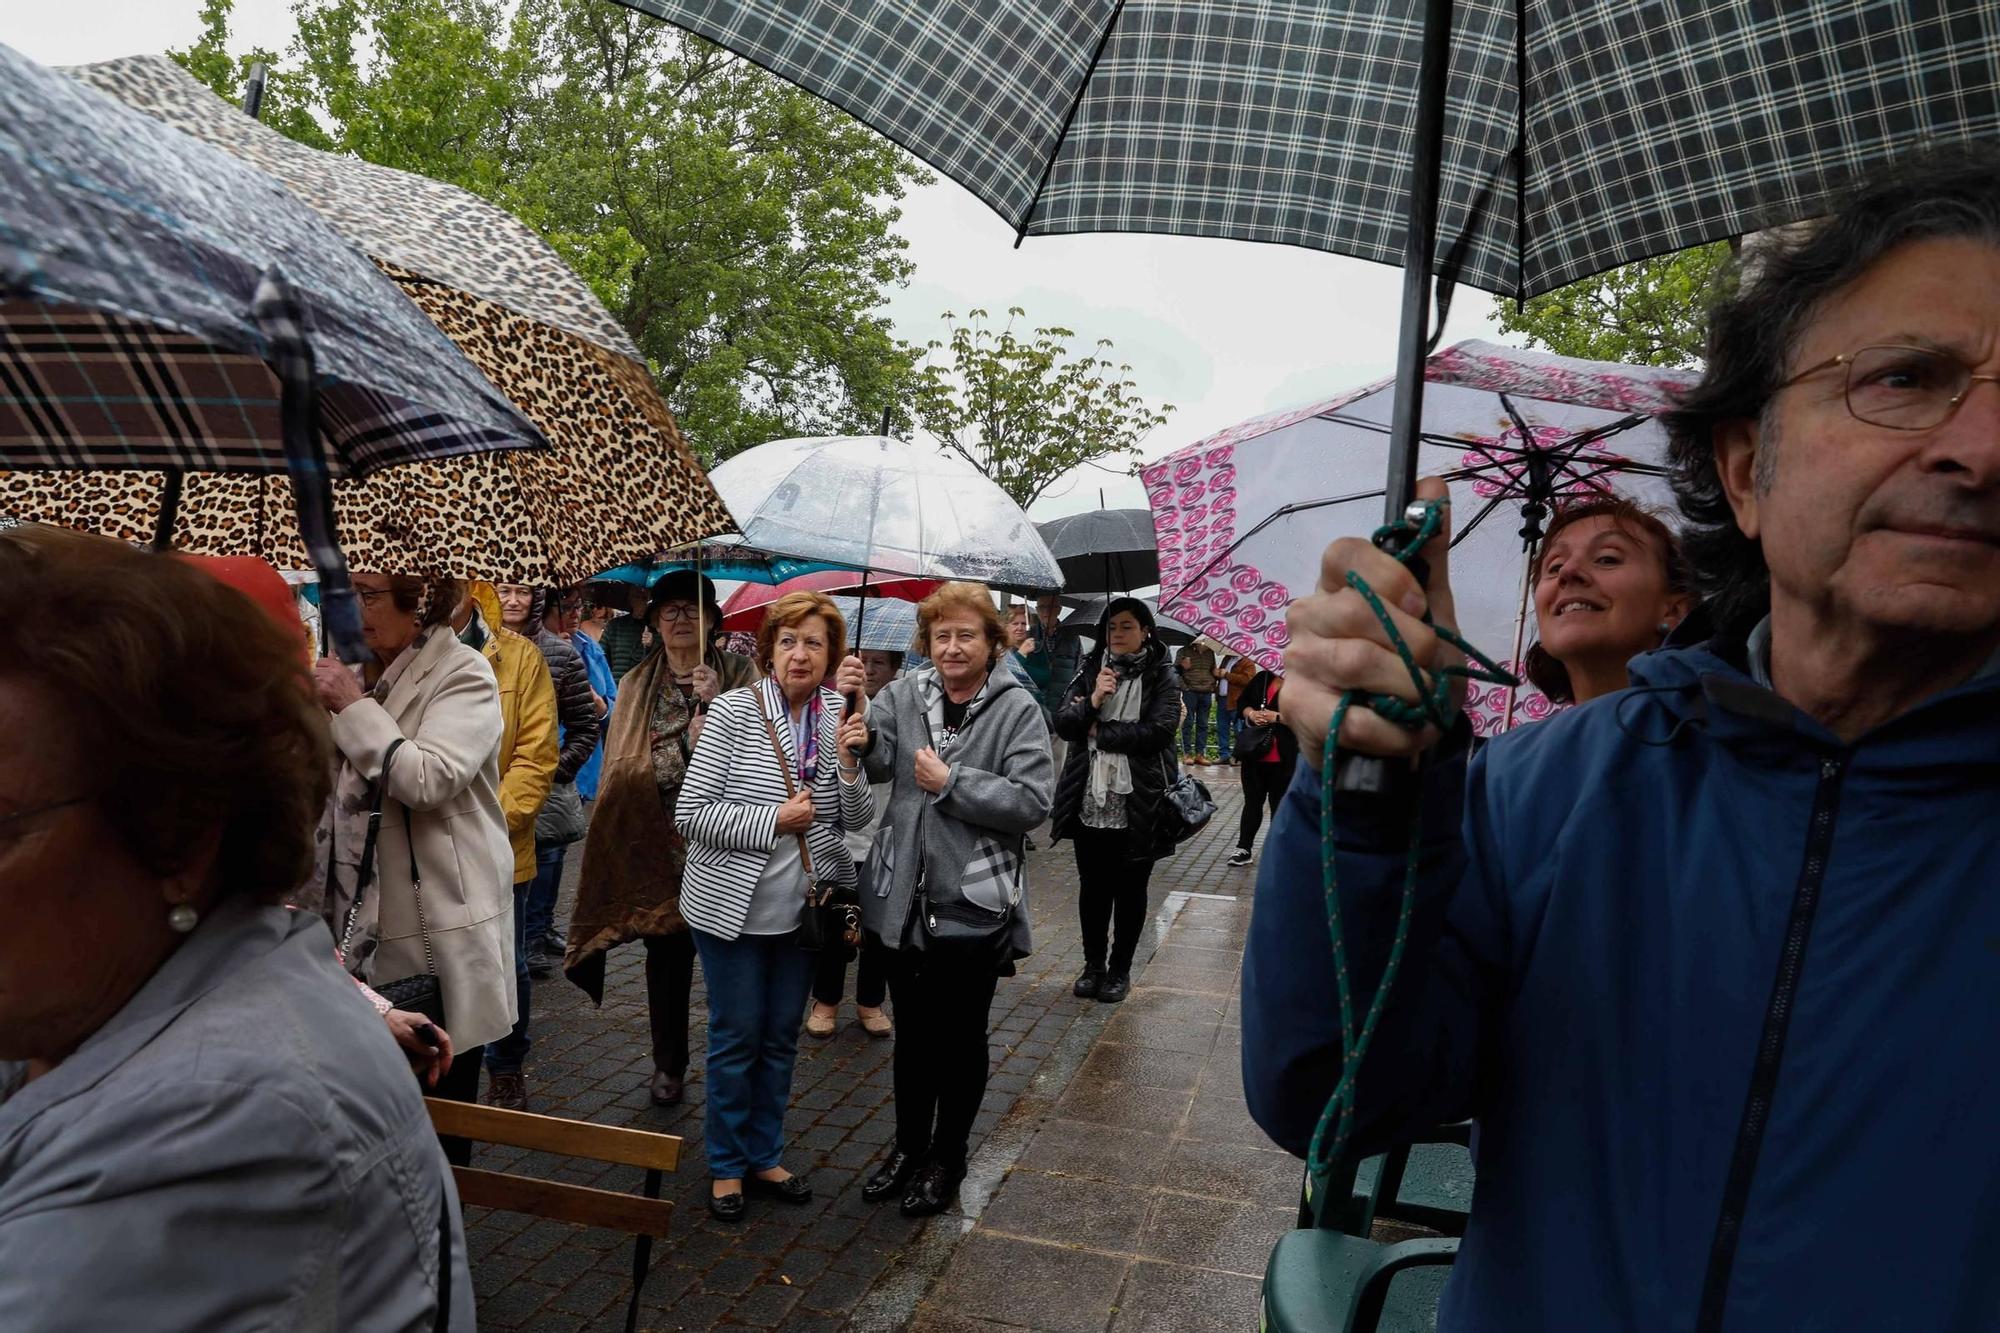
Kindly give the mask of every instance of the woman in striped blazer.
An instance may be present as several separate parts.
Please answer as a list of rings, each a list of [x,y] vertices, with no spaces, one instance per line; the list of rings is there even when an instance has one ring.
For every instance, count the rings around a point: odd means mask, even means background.
[[[724,1221],[741,1219],[747,1192],[800,1204],[813,1197],[809,1182],[781,1165],[783,1118],[789,1099],[800,1025],[816,957],[799,947],[796,930],[813,879],[854,879],[841,831],[863,827],[872,813],[870,790],[855,754],[868,735],[859,714],[842,721],[843,700],[823,684],[837,661],[843,690],[860,690],[865,677],[858,658],[844,657],[844,621],[832,601],[819,593],[794,593],[773,602],[757,640],[765,680],[722,694],[706,707],[705,725],[690,759],[674,817],[688,846],[680,906],[700,957],[708,991],[706,1141],[712,1179],[710,1211]]]

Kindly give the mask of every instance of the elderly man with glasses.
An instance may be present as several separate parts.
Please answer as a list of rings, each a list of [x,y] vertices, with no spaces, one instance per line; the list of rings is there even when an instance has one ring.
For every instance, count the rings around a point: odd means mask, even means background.
[[[2000,1082],[2000,151],[1915,155],[1874,177],[1831,218],[1746,246],[1712,309],[1704,378],[1669,418],[1677,494],[1713,637],[1635,658],[1631,687],[1468,752],[1469,728],[1408,730],[1363,707],[1346,715],[1338,744],[1409,766],[1401,793],[1336,799],[1328,822],[1357,1025],[1400,940],[1402,961],[1364,1053],[1343,1030],[1322,883],[1319,776],[1302,767],[1262,868],[1243,976],[1245,1088],[1254,1117],[1283,1145],[1303,1153],[1345,1064],[1352,1066],[1350,1157],[1451,1121],[1477,1119],[1478,1193],[1440,1316],[1441,1329],[1654,1328],[1993,1328],[2000,1302],[2000,1196],[1992,1129]],[[1339,697],[1351,689],[1415,697],[1407,672],[1349,571],[1370,584],[1425,667],[1446,661],[1422,614],[1453,622],[1444,537],[1431,549],[1427,586],[1368,543],[1344,539],[1327,550],[1319,592],[1293,606],[1284,714],[1316,765]]]

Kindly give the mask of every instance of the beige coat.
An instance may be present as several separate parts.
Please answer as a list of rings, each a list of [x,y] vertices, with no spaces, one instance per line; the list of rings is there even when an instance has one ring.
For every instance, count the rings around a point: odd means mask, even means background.
[[[378,984],[427,970],[412,885],[404,816],[408,810],[422,887],[423,908],[446,1010],[445,1025],[460,1051],[498,1039],[510,1032],[517,1014],[513,950],[513,855],[498,795],[502,717],[494,672],[481,653],[464,645],[445,627],[433,633],[380,703],[365,697],[332,716],[332,736],[345,762],[368,782],[381,776],[383,757],[397,737],[406,738],[387,774],[376,862],[380,912],[379,943],[371,976]]]

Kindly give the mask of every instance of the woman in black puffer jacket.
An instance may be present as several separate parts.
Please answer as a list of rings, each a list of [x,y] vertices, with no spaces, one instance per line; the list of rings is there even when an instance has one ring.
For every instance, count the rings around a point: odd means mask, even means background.
[[[1057,787],[1052,818],[1053,838],[1074,841],[1080,881],[1080,912],[1086,964],[1073,989],[1076,996],[1115,1004],[1128,994],[1130,967],[1145,920],[1148,882],[1155,862],[1174,846],[1156,815],[1174,766],[1173,753],[1181,703],[1174,672],[1147,605],[1135,598],[1121,598],[1110,602],[1098,632],[1098,647],[1087,658],[1055,720],[1055,731],[1071,745]]]

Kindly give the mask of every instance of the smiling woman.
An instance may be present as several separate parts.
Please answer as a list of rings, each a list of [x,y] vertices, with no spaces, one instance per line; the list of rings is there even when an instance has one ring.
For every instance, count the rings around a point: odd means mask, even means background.
[[[1527,653],[1526,675],[1555,703],[1582,703],[1627,686],[1626,664],[1636,655],[1658,647],[1691,609],[1690,577],[1675,536],[1660,519],[1622,497],[1607,496],[1568,506],[1554,517],[1532,572],[1539,641]]]

